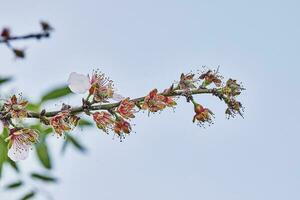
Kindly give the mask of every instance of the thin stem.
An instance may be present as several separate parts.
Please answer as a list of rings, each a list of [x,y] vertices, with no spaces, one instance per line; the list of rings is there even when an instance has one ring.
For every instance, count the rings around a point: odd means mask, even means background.
[[[38,39],[46,38],[50,37],[50,33],[48,32],[43,32],[41,33],[34,33],[26,35],[20,36],[13,36],[8,38],[2,39],[0,39],[0,43],[4,43],[8,44],[9,41],[22,40],[31,39],[35,39],[40,40]]]

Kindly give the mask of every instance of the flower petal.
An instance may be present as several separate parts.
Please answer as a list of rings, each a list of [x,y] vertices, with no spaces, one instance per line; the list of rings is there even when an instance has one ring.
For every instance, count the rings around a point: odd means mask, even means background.
[[[123,96],[117,93],[114,93],[112,99],[113,97],[113,100],[117,101],[121,101],[126,98],[123,97]]]
[[[3,132],[4,126],[2,121],[0,119],[0,136]]]
[[[14,143],[10,149],[9,149],[8,153],[8,157],[12,160],[16,162],[17,161],[24,160],[28,157],[29,153],[30,146],[29,145],[25,145],[21,146],[23,147],[22,149],[18,148],[17,147]]]
[[[68,81],[68,85],[71,91],[78,94],[83,94],[89,90],[91,86],[90,81],[88,76],[81,74],[75,73],[77,72],[72,72],[69,77]]]

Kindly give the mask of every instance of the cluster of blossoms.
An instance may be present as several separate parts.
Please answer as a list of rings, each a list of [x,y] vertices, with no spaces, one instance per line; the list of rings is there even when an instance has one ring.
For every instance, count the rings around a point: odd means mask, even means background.
[[[233,117],[237,114],[240,114],[242,117],[243,108],[242,104],[235,98],[240,95],[242,90],[245,89],[239,84],[238,84],[236,80],[230,79],[223,83],[223,77],[219,73],[219,69],[216,70],[208,70],[202,71],[198,77],[195,73],[181,74],[181,76],[177,88],[185,91],[183,95],[187,97],[187,101],[192,101],[194,105],[195,116],[193,118],[193,122],[197,121],[199,125],[203,126],[205,122],[206,123],[212,124],[212,119],[213,113],[207,108],[205,108],[194,100],[191,94],[193,90],[200,89],[207,89],[212,83],[217,87],[211,92],[217,96],[226,103],[228,107],[224,112],[229,116]]]
[[[134,114],[135,103],[128,98],[124,98],[120,95],[116,93],[113,86],[113,82],[103,74],[98,72],[99,71],[94,71],[91,77],[88,75],[79,74],[75,72],[71,73],[68,82],[70,88],[72,92],[79,94],[83,94],[88,92],[88,96],[87,101],[91,96],[93,100],[89,103],[102,105],[104,103],[108,103],[112,100],[119,101],[119,105],[115,108],[108,111],[103,111],[91,112],[93,119],[96,123],[97,127],[107,133],[111,130],[118,135],[120,139],[123,139],[126,135],[130,133],[132,129],[130,124],[127,120],[135,117]]]
[[[148,111],[153,113],[159,111],[160,111],[167,107],[172,107],[176,105],[178,105],[172,97],[160,94],[158,94],[158,90],[156,89],[154,89],[145,97],[141,107],[144,110],[148,110]]]
[[[9,147],[8,155],[10,159],[14,161],[23,160],[27,158],[29,154],[29,150],[33,147],[31,146],[37,142],[38,142],[38,135],[37,131],[32,129],[26,128],[18,128],[15,126],[9,130],[9,134],[5,141],[8,142],[8,149]],[[19,98],[15,95],[11,96],[3,105],[1,111],[4,115],[2,119],[0,119],[0,134],[2,133],[5,127],[9,127],[10,124],[12,124],[12,121],[6,118],[13,119],[22,119],[27,117],[28,113],[26,109],[28,102],[21,97]]]
[[[63,134],[63,133],[68,132],[74,129],[77,125],[80,119],[80,117],[76,116],[71,114],[69,110],[63,110],[56,115],[50,118],[49,123],[53,128],[56,133],[60,136],[64,135]]]
[[[242,90],[244,90],[240,83],[239,85],[236,80],[230,79],[226,82],[225,88],[224,86],[222,89],[222,93],[226,98],[226,102],[228,107],[225,112],[228,116],[228,119],[231,115],[233,117],[237,114],[243,116],[242,113],[244,109],[241,103],[242,102],[237,101],[236,98],[237,96],[241,94]]]
[[[27,116],[27,112],[26,108],[28,104],[28,101],[22,99],[18,100],[16,95],[13,95],[8,101],[4,103],[3,110],[4,112],[9,113],[10,113],[12,118],[23,118]]]
[[[114,131],[115,135],[116,133],[120,139],[120,140],[124,139],[127,134],[130,134],[131,130],[132,130],[131,127],[130,123],[123,118],[117,115],[118,114],[111,115],[109,112],[104,111],[98,112],[93,113],[93,119],[96,123],[97,127],[107,133],[108,135],[110,130]]]
[[[43,123],[52,127],[57,136],[64,136],[64,133],[70,132],[77,126],[80,118],[77,114],[84,113],[91,117],[99,129],[108,134],[112,132],[122,140],[132,132],[132,128],[131,121],[139,110],[147,110],[148,114],[159,112],[169,107],[174,107],[177,105],[175,98],[179,96],[186,96],[187,102],[191,102],[195,113],[192,120],[202,126],[206,124],[211,124],[214,115],[212,111],[197,102],[193,95],[203,93],[209,93],[217,96],[227,104],[226,114],[233,116],[242,112],[242,104],[235,99],[239,96],[243,88],[236,80],[230,79],[225,83],[222,82],[223,77],[219,75],[218,70],[214,71],[208,70],[198,75],[193,73],[181,74],[179,81],[174,83],[171,87],[159,93],[156,88],[149,92],[146,96],[134,99],[124,98],[115,92],[113,82],[103,74],[95,70],[91,76],[87,75],[79,74],[75,72],[71,73],[68,80],[68,85],[71,91],[78,94],[87,94],[81,107],[73,107],[64,104],[60,111],[48,113],[44,112],[38,113],[29,113],[26,109],[28,102],[14,95],[5,102],[2,107],[0,113],[0,133],[4,126],[8,128],[12,126],[8,137],[6,140],[9,144],[9,148],[8,156],[15,161],[24,159],[28,156],[28,152],[32,145],[38,142],[38,134],[35,130],[26,128],[19,128],[13,124],[12,119],[22,119],[28,117],[36,116]],[[217,87],[209,88],[213,83]]]

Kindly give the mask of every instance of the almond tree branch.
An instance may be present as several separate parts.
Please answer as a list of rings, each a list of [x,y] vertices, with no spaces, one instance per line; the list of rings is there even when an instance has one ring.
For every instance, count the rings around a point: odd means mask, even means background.
[[[32,39],[36,39],[38,40],[44,38],[48,38],[50,37],[50,33],[48,32],[43,32],[41,33],[34,33],[26,35],[20,36],[13,36],[8,38],[2,39],[0,39],[0,44],[3,43],[7,43],[11,41],[20,40]]]
[[[120,102],[116,102],[118,103],[110,103],[99,105],[89,105],[87,108],[83,106],[79,106],[71,108],[70,110],[71,114],[76,114],[84,112],[88,110],[89,111],[106,110],[110,110],[119,106]],[[36,118],[38,119],[44,116],[45,117],[52,117],[58,114],[61,110],[57,111],[45,112],[40,113],[34,112],[30,112],[27,114],[27,118]],[[216,88],[212,89],[200,88],[196,89],[194,89],[189,91],[188,95],[207,94],[211,94],[215,95],[218,93]],[[185,96],[187,95],[185,90],[175,90],[168,93],[161,93],[162,95],[167,96],[174,96],[172,97],[181,96]],[[133,99],[130,100],[137,104],[144,101],[144,100],[146,96],[145,96]],[[2,117],[0,114],[0,119],[9,119],[12,117],[8,114],[9,115],[2,115],[5,113],[1,113]]]

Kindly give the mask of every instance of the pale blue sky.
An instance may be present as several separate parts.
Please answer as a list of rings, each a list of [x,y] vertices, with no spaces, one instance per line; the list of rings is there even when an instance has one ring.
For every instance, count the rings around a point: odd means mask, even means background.
[[[52,148],[58,158],[55,164],[55,174],[61,178],[59,185],[45,187],[57,200],[106,199],[151,200],[155,199],[228,200],[280,200],[284,199],[295,200],[300,199],[299,186],[300,182],[299,135],[299,92],[298,94],[300,27],[299,1],[246,1],[156,0],[149,1],[127,0],[94,1],[64,0],[40,1],[34,0],[20,1],[14,0],[2,1],[0,8],[0,27],[9,25],[15,33],[25,33],[39,29],[38,20],[44,19],[52,23],[56,30],[51,39],[38,42],[14,43],[20,47],[28,47],[28,58],[23,61],[14,61],[10,52],[4,46],[0,47],[0,75],[14,75],[15,81],[9,86],[34,100],[49,87],[65,83],[70,72],[90,73],[92,69],[99,68],[113,79],[121,94],[125,96],[138,96],[146,94],[149,90],[155,87],[162,89],[178,78],[180,73],[198,69],[203,65],[215,67],[220,65],[223,76],[236,78],[242,81],[248,90],[240,97],[246,108],[245,119],[226,120],[224,113],[225,105],[212,96],[198,97],[198,101],[211,108],[216,114],[215,125],[204,130],[191,123],[193,113],[192,107],[181,100],[175,113],[170,110],[148,118],[146,114],[140,113],[134,122],[135,133],[121,143],[95,129],[75,132],[89,148],[88,154],[82,155],[70,149],[62,159],[58,154],[62,139],[52,138]],[[23,170],[40,169],[32,154],[31,158],[22,164]],[[4,193],[1,189],[0,199],[14,199],[21,193]],[[13,172],[5,174],[5,181],[14,180]],[[67,98],[67,103],[79,101],[80,97]]]

